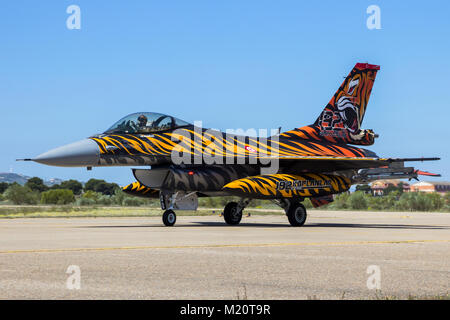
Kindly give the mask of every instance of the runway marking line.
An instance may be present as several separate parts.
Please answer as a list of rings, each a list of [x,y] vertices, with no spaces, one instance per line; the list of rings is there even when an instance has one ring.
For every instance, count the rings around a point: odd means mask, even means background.
[[[288,243],[277,243],[233,244],[220,244],[198,245],[184,245],[162,246],[134,246],[114,247],[92,248],[71,248],[49,249],[35,249],[13,250],[4,250],[0,251],[0,254],[25,253],[41,253],[64,252],[102,251],[117,250],[133,250],[156,249],[180,249],[213,248],[222,248],[245,247],[264,247],[287,246],[309,246],[332,245],[350,245],[373,244],[394,244],[417,243],[427,243],[446,242],[450,242],[450,239],[445,239],[441,240],[397,240],[375,241],[354,241],[332,242],[322,242]]]

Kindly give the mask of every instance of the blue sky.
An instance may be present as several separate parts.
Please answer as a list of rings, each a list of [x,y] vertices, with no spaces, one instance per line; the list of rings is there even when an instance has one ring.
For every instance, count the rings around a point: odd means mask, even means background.
[[[129,168],[95,168],[91,171],[81,168],[55,168],[28,162],[15,162],[16,158],[32,157],[52,148],[75,141],[103,131],[124,115],[139,111],[152,111],[170,114],[190,122],[201,119],[206,128],[281,128],[287,130],[313,122],[357,61],[381,65],[362,128],[373,128],[381,137],[369,148],[381,156],[402,157],[441,156],[441,161],[430,163],[414,163],[417,168],[443,174],[442,180],[450,180],[448,111],[450,98],[450,5],[448,1],[325,1],[304,3],[299,1],[72,1],[2,1],[0,13],[0,120],[0,170],[47,178],[79,179],[100,178],[124,185],[134,180]],[[70,30],[66,28],[67,8],[72,3],[81,8],[81,30]],[[370,30],[366,27],[367,7],[374,4],[381,8],[381,30]]]

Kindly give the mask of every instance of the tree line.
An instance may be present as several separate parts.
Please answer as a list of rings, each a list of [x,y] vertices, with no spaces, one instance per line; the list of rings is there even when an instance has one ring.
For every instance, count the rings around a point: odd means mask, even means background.
[[[8,201],[18,205],[54,204],[59,205],[66,205],[70,204],[81,205],[115,205],[134,206],[147,205],[151,203],[148,199],[130,196],[121,191],[120,186],[114,183],[109,183],[104,180],[96,179],[91,179],[84,184],[76,180],[69,180],[50,186],[45,185],[43,180],[37,176],[29,179],[23,186],[17,183],[13,183],[9,184],[4,182],[0,183],[0,201]]]
[[[125,194],[117,184],[97,179],[91,179],[84,184],[76,180],[68,180],[52,186],[45,185],[42,179],[33,176],[23,186],[17,183],[0,183],[0,201],[7,201],[19,205],[26,204],[30,205],[43,204],[88,206],[95,205],[112,206],[110,205],[125,206],[159,205],[158,199],[148,199],[136,197]],[[384,191],[384,196],[372,196],[369,185],[358,185],[355,192],[336,195],[333,202],[319,208],[327,210],[362,210],[385,211],[441,211],[450,212],[450,191],[443,195],[437,193],[409,192],[403,192],[403,186],[388,186]],[[199,207],[222,208],[230,201],[239,201],[238,197],[201,197],[199,201]],[[249,207],[264,208],[271,202],[255,199],[250,202]],[[313,208],[312,203],[306,198],[303,203],[306,208]]]
[[[423,192],[403,192],[394,188],[382,196],[373,196],[370,192],[366,192],[359,190],[352,193],[342,193],[334,197],[334,202],[319,208],[327,210],[358,210],[381,211],[435,211],[450,212],[450,192],[445,193],[444,195],[434,192],[427,193]],[[308,200],[304,201],[305,207],[313,208],[311,202]]]

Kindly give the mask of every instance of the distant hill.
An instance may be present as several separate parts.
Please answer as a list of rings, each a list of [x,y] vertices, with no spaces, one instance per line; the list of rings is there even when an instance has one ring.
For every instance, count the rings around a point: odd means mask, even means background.
[[[22,185],[24,185],[27,181],[31,177],[20,174],[14,173],[0,173],[0,182],[12,183],[16,182]],[[60,184],[64,180],[56,178],[52,178],[52,179],[43,182],[48,186],[51,186],[56,184]]]
[[[11,173],[0,173],[0,182],[12,183],[16,182],[22,185],[25,184],[30,177],[21,174]]]

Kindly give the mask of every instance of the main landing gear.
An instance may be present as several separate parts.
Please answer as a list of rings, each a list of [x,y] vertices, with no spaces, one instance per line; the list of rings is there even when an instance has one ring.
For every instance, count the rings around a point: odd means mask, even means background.
[[[286,214],[291,225],[292,226],[301,226],[305,223],[307,216],[306,208],[300,203],[292,203],[290,207],[286,212]]]
[[[289,223],[293,226],[298,227],[303,226],[307,218],[307,214],[306,209],[299,201],[283,199],[278,199],[274,201],[274,202],[284,209],[288,218]]]
[[[242,218],[242,213],[245,207],[250,203],[250,199],[242,199],[242,200],[237,203],[238,202],[229,202],[224,208],[224,212],[223,214],[225,222],[230,225],[235,225],[239,224]]]
[[[289,223],[293,226],[298,227],[303,226],[307,218],[307,214],[306,209],[302,203],[298,200],[277,199],[273,201],[285,210]],[[249,205],[250,199],[243,199],[238,202],[230,202],[225,206],[223,215],[226,223],[230,225],[235,225],[239,224],[242,218],[242,213],[245,207]]]

